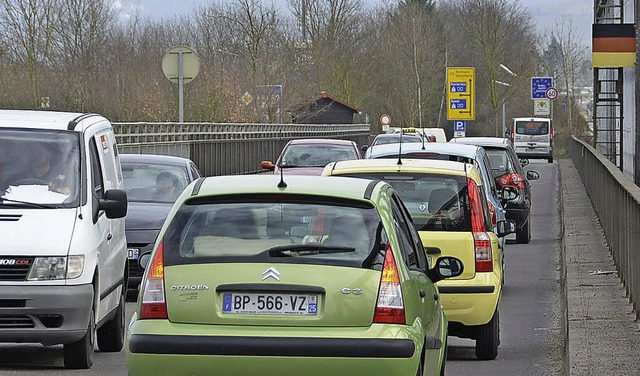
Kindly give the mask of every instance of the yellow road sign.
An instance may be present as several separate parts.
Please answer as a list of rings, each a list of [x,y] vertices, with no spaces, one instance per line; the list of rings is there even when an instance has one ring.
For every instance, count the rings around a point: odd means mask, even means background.
[[[447,120],[475,120],[475,68],[471,67],[447,67]]]

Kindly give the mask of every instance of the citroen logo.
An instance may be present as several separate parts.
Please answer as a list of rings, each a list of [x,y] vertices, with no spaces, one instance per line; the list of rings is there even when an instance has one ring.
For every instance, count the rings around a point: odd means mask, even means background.
[[[262,273],[262,279],[263,281],[269,278],[272,278],[279,282],[280,278],[280,272],[276,269],[274,267],[270,267]]]

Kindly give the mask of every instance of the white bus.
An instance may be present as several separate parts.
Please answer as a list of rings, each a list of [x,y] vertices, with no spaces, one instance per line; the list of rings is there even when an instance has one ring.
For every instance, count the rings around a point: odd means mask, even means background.
[[[513,125],[511,131],[511,137],[516,153],[519,158],[539,159],[547,159],[549,163],[553,163],[553,139],[554,133],[551,119],[547,118],[528,118],[522,117],[513,119]]]

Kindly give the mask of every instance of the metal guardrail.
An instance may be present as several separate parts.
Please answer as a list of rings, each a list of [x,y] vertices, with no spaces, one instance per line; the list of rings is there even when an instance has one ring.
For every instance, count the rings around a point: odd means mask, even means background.
[[[258,173],[263,171],[260,167],[260,162],[264,160],[275,161],[284,146],[289,140],[303,138],[332,138],[353,140],[360,145],[368,144],[370,132],[369,124],[286,124],[222,123],[114,123],[113,127],[120,153],[173,155],[189,158],[194,161],[204,176]]]
[[[570,154],[584,184],[593,206],[598,216],[610,249],[620,277],[626,289],[627,296],[633,306],[636,320],[640,320],[640,309],[639,305],[640,293],[640,188],[632,182],[610,161],[601,153],[597,151],[590,145],[572,136],[570,143]]]

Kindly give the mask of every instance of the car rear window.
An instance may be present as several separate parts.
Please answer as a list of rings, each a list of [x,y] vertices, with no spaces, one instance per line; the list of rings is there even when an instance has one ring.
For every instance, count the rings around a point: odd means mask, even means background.
[[[468,207],[468,197],[467,182],[465,176],[458,176],[442,174],[393,174],[376,173],[372,174],[352,174],[348,176],[383,180],[391,184],[398,193],[411,215],[415,226],[418,231],[455,231],[462,232],[471,231],[470,214]]]
[[[358,158],[356,151],[352,146],[348,145],[314,144],[297,144],[288,146],[282,158],[281,167],[323,167],[332,162],[356,159]]]
[[[516,133],[523,135],[543,135],[549,133],[549,123],[545,122],[535,121],[516,121]]]
[[[378,252],[374,244],[379,244],[385,236],[377,210],[371,204],[346,200],[334,201],[303,196],[293,198],[286,195],[252,196],[241,195],[212,199],[197,199],[182,205],[171,222],[164,237],[165,261],[166,265],[213,262],[276,262],[326,264],[369,268]]]
[[[491,162],[492,173],[494,177],[500,176],[506,173],[516,172],[506,149],[496,148],[491,148],[485,147],[486,152],[489,158],[490,164]]]

